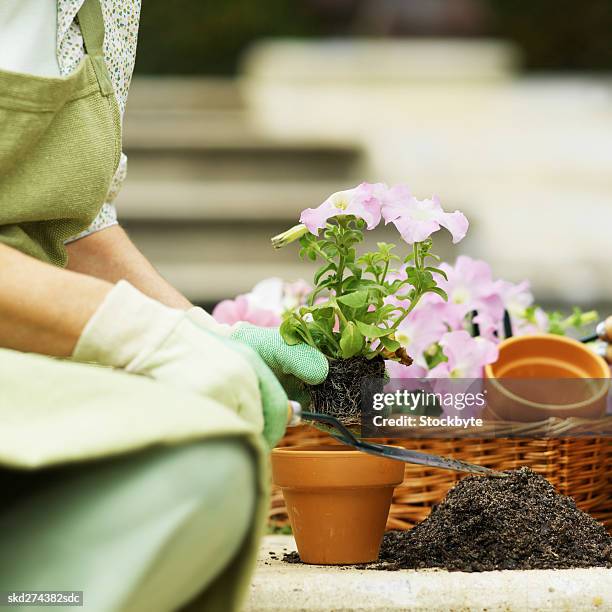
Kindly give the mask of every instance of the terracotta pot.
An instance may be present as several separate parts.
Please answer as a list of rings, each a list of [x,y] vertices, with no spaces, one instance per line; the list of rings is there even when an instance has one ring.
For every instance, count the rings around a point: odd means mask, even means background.
[[[510,338],[499,344],[499,356],[496,362],[485,367],[487,398],[487,417],[509,421],[538,421],[553,417],[573,417],[598,418],[605,414],[610,372],[606,362],[583,344],[571,338],[549,334],[535,334]]]
[[[282,490],[300,556],[303,562],[313,564],[352,564],[370,562],[377,559],[395,486],[403,481],[404,463],[368,455],[341,445],[306,445],[289,448],[277,448],[272,451],[272,466],[273,480]]]

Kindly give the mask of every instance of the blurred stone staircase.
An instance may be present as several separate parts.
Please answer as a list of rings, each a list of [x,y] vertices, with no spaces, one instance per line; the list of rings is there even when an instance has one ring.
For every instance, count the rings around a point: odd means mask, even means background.
[[[361,151],[351,143],[310,141],[284,142],[267,137],[251,123],[236,82],[223,80],[176,78],[141,78],[133,82],[124,125],[124,147],[129,159],[128,179],[117,201],[120,220],[135,242],[166,278],[195,302],[207,305],[247,290],[264,277],[276,275],[289,279],[308,275],[309,271],[297,258],[295,249],[274,252],[268,238],[296,223],[300,210],[320,203],[328,194],[356,183],[363,168]]]

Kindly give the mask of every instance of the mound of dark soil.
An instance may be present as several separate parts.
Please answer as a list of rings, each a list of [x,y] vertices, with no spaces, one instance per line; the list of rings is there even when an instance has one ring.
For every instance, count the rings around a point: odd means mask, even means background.
[[[507,478],[471,476],[462,479],[432,511],[429,517],[409,531],[391,531],[384,535],[378,563],[365,566],[369,569],[407,569],[440,568],[452,571],[474,572],[515,569],[559,569],[593,567],[612,567],[612,539],[604,527],[589,515],[579,510],[571,498],[558,493],[548,481],[528,468],[524,467],[507,473]],[[300,563],[299,554],[293,552],[285,555],[283,561],[291,563]]]
[[[518,470],[508,472],[509,476],[504,478],[470,476],[462,479],[432,511],[429,517],[409,531],[396,531],[385,534],[380,554],[380,569],[401,568],[443,568],[448,570],[473,572],[510,569],[555,569],[600,566],[612,568],[612,540],[603,526],[589,515],[579,510],[572,498],[558,494],[548,481],[528,468],[524,467]]]
[[[363,379],[366,378],[372,381],[376,379],[380,380],[380,391],[384,387],[385,365],[384,361],[380,356],[370,360],[363,357],[356,357],[344,360],[330,360],[328,378],[321,384],[308,387],[311,397],[313,411],[338,418],[346,425],[358,425],[361,421],[361,394]]]

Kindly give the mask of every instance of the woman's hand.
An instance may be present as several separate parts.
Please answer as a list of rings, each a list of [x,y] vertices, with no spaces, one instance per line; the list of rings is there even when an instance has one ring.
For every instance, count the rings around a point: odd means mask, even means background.
[[[277,328],[265,328],[243,323],[235,326],[230,337],[244,345],[252,348],[278,377],[290,398],[298,401],[306,407],[310,402],[310,397],[304,386],[321,384],[327,377],[329,370],[329,363],[326,357],[318,350],[304,343],[289,345],[284,341]]]
[[[248,347],[255,351],[278,378],[290,398],[299,401],[305,408],[310,402],[310,396],[305,385],[316,385],[322,383],[328,375],[329,365],[327,358],[318,350],[304,343],[289,345],[284,341],[277,328],[268,328],[256,326],[246,323],[241,323],[231,326],[217,323],[207,312],[200,308],[195,307],[189,310],[189,316],[193,322],[205,329],[211,329],[220,335],[228,337],[244,346]]]

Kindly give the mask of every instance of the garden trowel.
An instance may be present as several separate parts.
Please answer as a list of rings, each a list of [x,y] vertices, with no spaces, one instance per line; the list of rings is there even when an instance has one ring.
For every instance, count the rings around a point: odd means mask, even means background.
[[[335,430],[332,435],[341,442],[365,453],[409,463],[450,470],[497,477],[507,477],[506,473],[458,460],[398,447],[380,444],[359,439],[337,419],[331,416],[313,412],[303,411],[301,405],[297,402],[290,400],[289,405],[289,414],[288,427],[296,426],[305,422],[313,422],[323,424]]]

